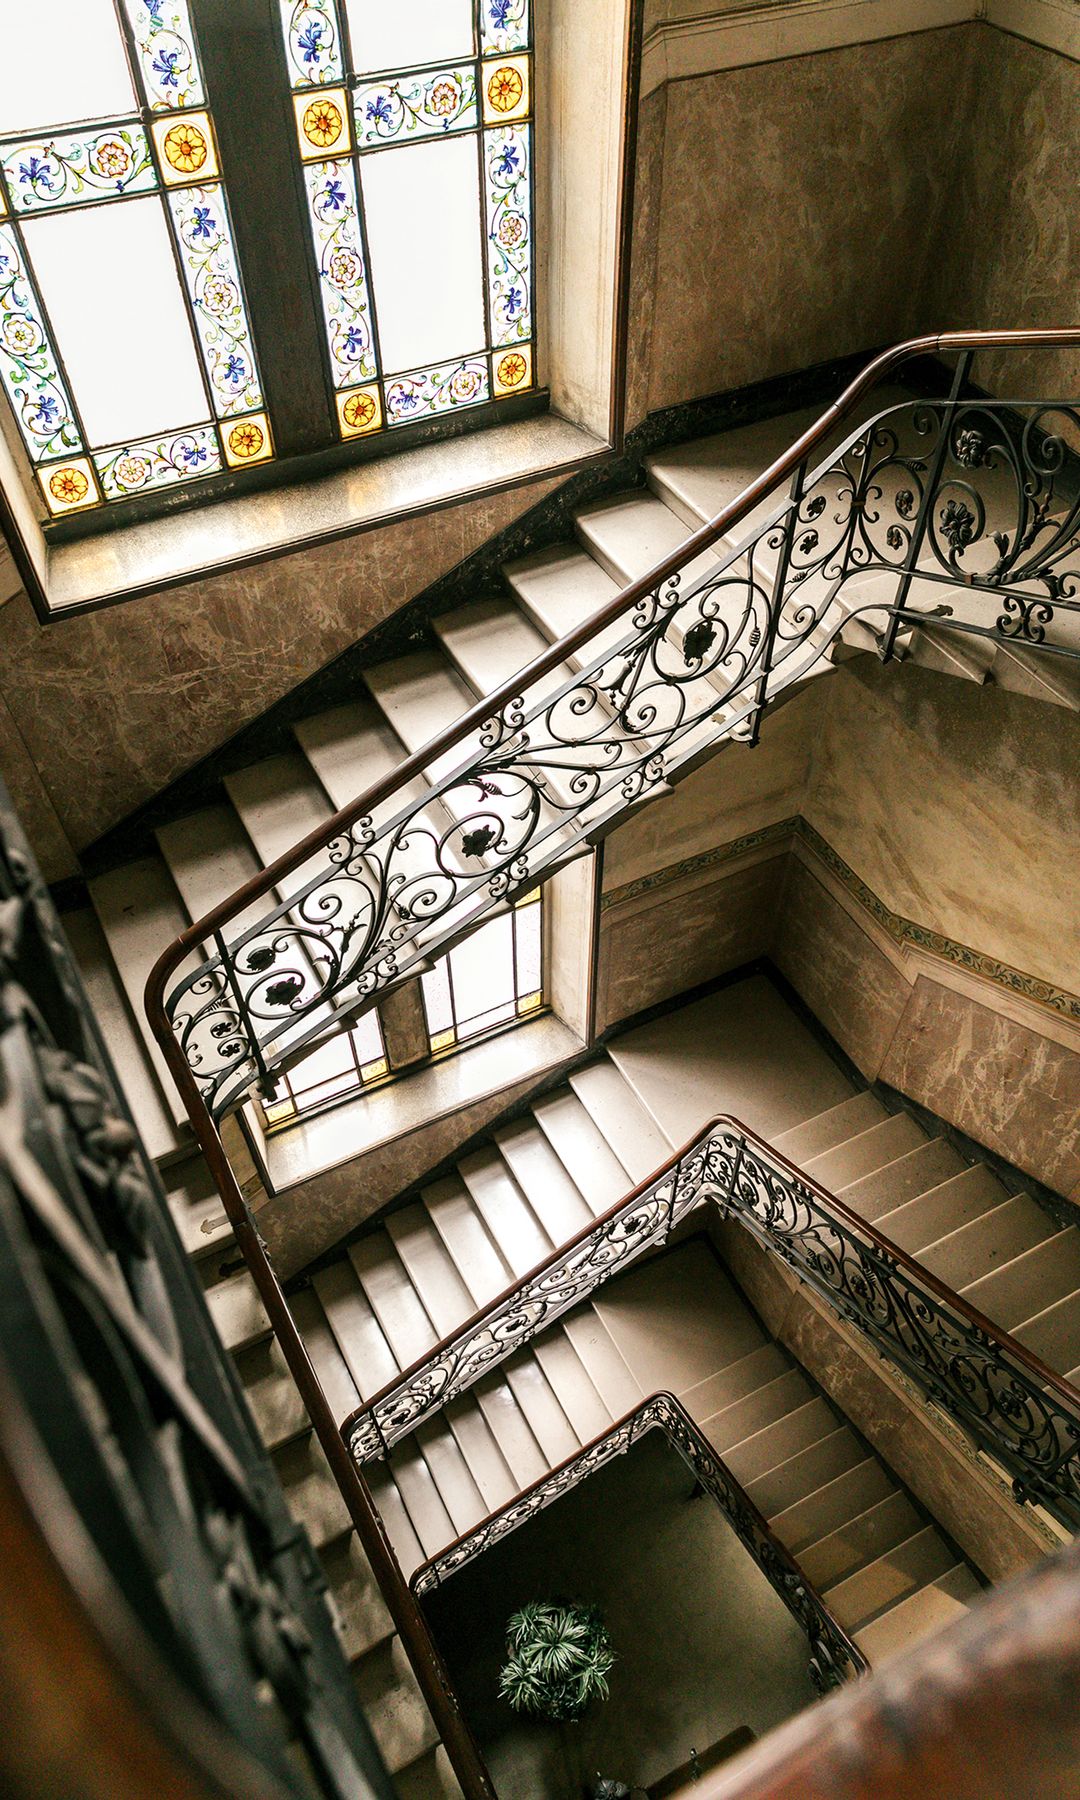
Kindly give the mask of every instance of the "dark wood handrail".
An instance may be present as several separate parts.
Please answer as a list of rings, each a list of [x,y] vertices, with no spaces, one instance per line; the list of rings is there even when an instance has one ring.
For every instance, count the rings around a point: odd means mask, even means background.
[[[459,1341],[483,1325],[485,1320],[543,1276],[645,1194],[721,1128],[737,1132],[746,1144],[789,1173],[793,1179],[815,1196],[839,1223],[889,1257],[900,1270],[946,1305],[1027,1371],[1033,1383],[1056,1396],[1067,1408],[1080,1413],[1080,1391],[977,1308],[945,1284],[926,1267],[795,1165],[734,1115],[718,1113],[689,1138],[684,1145],[628,1193],[482,1307],[384,1386],[368,1401],[348,1415],[339,1428],[344,1441],[354,1425],[441,1358]]]

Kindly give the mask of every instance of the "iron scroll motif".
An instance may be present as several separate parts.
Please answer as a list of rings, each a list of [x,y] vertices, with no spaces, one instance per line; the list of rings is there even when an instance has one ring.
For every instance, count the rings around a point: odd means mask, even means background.
[[[933,401],[892,407],[858,428],[813,472],[801,467],[798,483],[757,528],[690,582],[676,574],[626,612],[624,633],[548,694],[510,697],[462,747],[461,761],[413,799],[396,795],[327,844],[324,865],[264,916],[186,973],[168,997],[167,1012],[204,1099],[218,1118],[279,1065],[334,1029],[342,1008],[351,1022],[392,983],[456,941],[526,888],[554,873],[589,837],[669,783],[726,737],[754,742],[763,706],[832,655],[840,632],[857,620],[869,623],[890,655],[897,630],[947,622],[950,631],[1080,657],[1080,505],[1065,439],[1080,432],[1080,409],[1071,403]]]
[[[622,1454],[652,1430],[660,1430],[693,1473],[696,1483],[721,1508],[735,1533],[805,1633],[811,1650],[809,1672],[816,1689],[823,1694],[870,1668],[866,1658],[841,1627],[800,1568],[682,1406],[668,1393],[652,1396],[603,1435],[418,1569],[409,1584],[419,1597],[435,1590],[466,1565]]]
[[[1038,1503],[1071,1529],[1080,1528],[1080,1400],[1064,1382],[1052,1384],[1026,1353],[830,1196],[822,1192],[734,1120],[718,1120],[635,1192],[385,1388],[341,1426],[358,1464],[382,1456],[416,1426],[651,1248],[697,1207],[711,1201],[777,1256],[914,1381],[921,1391],[1009,1472],[1017,1500]]]

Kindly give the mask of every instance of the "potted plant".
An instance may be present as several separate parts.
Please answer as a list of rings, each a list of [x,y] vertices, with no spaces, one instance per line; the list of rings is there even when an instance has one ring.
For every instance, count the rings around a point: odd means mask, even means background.
[[[513,1614],[507,1623],[507,1659],[500,1674],[499,1693],[515,1711],[552,1722],[562,1728],[561,1737],[573,1787],[580,1791],[566,1728],[579,1721],[591,1703],[609,1698],[609,1675],[616,1658],[598,1609],[577,1603],[532,1602]]]

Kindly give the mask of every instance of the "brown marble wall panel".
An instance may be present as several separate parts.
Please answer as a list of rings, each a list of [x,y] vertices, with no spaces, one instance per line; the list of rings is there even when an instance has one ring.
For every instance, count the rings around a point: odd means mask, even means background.
[[[640,422],[649,409],[650,365],[656,289],[668,87],[666,83],[641,99],[638,117],[630,272],[625,420],[628,430]]]
[[[909,335],[942,322],[928,312],[930,282],[941,236],[957,233],[955,197],[959,151],[970,116],[970,85],[978,26],[971,24],[753,66],[669,84],[651,343],[649,409],[729,388]],[[648,283],[650,262],[645,256],[634,273],[639,284]],[[971,220],[963,229],[981,236],[982,226]]]
[[[557,483],[539,482],[126,603],[41,626],[23,593],[3,606],[0,693],[58,818],[75,848],[80,848],[222,742],[550,492]],[[11,767],[0,742],[0,773]]]
[[[968,997],[920,976],[881,1069],[882,1079],[951,1122],[979,1142],[1064,1195],[1080,1201],[1080,1056]]]
[[[784,856],[774,856],[765,861],[697,883],[674,882],[644,897],[607,909],[601,918],[598,970],[597,1030],[603,1030],[645,1008],[670,998],[764,954],[772,936],[782,885]]]
[[[789,861],[786,890],[771,950],[772,959],[823,1025],[869,1079],[876,1076],[911,994],[910,983],[807,868],[793,856]]]
[[[0,693],[0,774],[10,793],[21,822],[46,880],[52,882],[74,874],[77,869],[76,858],[34,762],[16,727],[6,703]],[[0,632],[2,632],[5,614],[0,609]]]

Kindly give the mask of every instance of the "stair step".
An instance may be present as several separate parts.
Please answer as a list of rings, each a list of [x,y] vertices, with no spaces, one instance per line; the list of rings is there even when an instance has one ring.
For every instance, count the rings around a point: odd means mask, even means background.
[[[537,1124],[531,1118],[516,1121],[497,1129],[492,1136],[533,1212],[539,1220],[549,1240],[556,1247],[563,1245],[591,1224],[594,1216],[566,1168]]]
[[[1003,1266],[997,1268],[973,1283],[965,1290],[964,1297],[1008,1331],[1044,1311],[1080,1288],[1080,1231],[1072,1227],[1051,1236]]]
[[[884,1214],[895,1215],[897,1209],[954,1177],[969,1173],[959,1153],[944,1138],[933,1138],[923,1142],[883,1167],[837,1190],[837,1197],[868,1222],[879,1223]]]
[[[767,1340],[702,1381],[683,1390],[680,1401],[700,1425],[720,1416],[722,1412],[755,1394],[791,1370],[791,1360],[776,1342]]]
[[[982,1590],[974,1575],[965,1565],[957,1564],[952,1570],[920,1589],[917,1593],[882,1615],[856,1634],[855,1641],[875,1669],[880,1668],[895,1656],[956,1620],[976,1601]]]
[[[264,867],[312,831],[324,825],[334,809],[305,758],[298,751],[280,753],[224,777],[225,787]],[[295,893],[310,874],[329,865],[325,852],[311,858],[288,879],[286,892]]]
[[[1080,662],[1063,657],[1039,654],[999,640],[996,644],[992,672],[994,682],[1005,689],[1025,694],[1074,711],[1080,711]]]
[[[89,882],[89,892],[120,983],[125,993],[137,1035],[156,1077],[168,1115],[176,1127],[188,1128],[186,1114],[144,1012],[143,1001],[146,979],[162,950],[187,927],[188,920],[164,862],[157,855],[127,864]],[[194,959],[187,959],[172,984],[195,966]]]
[[[1076,1366],[1080,1349],[1080,1291],[1069,1295],[1016,1327],[1012,1334],[1052,1369],[1059,1372],[1073,1370],[1070,1380],[1076,1385]]]
[[[349,1247],[348,1255],[367,1299],[400,1368],[404,1370],[424,1355],[439,1340],[439,1335],[385,1232],[381,1231],[359,1240]]]
[[[433,738],[468,712],[476,699],[442,653],[436,650],[417,651],[379,663],[364,672],[365,683],[377,704],[410,754],[424,748]],[[450,770],[462,762],[467,752],[459,745],[442,762]],[[437,763],[427,773],[434,780]]]
[[[960,1292],[994,1268],[1013,1259],[1043,1240],[1054,1235],[1055,1227],[1027,1196],[1013,1196],[986,1213],[923,1249],[920,1260],[947,1285]]]
[[[549,640],[512,600],[501,597],[474,601],[434,620],[434,632],[450,660],[477,696],[485,696],[526,667],[549,647]],[[568,671],[561,677],[555,673],[545,678],[544,687],[553,691]]]
[[[390,1538],[396,1557],[407,1580],[426,1559],[426,1555],[392,1474],[383,1461],[373,1461],[364,1467],[364,1477],[368,1484],[376,1508]]]
[[[994,641],[982,640],[968,633],[952,632],[940,627],[920,626],[914,631],[911,644],[910,658],[913,662],[944,674],[982,684],[987,680],[994,661]]]
[[[606,1430],[612,1422],[612,1417],[586,1372],[569,1338],[560,1326],[554,1326],[534,1340],[532,1348],[554,1394],[581,1444],[587,1444]]]
[[[361,1394],[338,1344],[330,1323],[314,1290],[304,1290],[289,1299],[290,1309],[316,1373],[338,1424],[350,1415],[361,1403]]]
[[[910,1115],[902,1112],[891,1116],[831,1150],[808,1160],[804,1165],[804,1171],[829,1192],[835,1192],[901,1157],[926,1141],[926,1135]]]
[[[726,1458],[729,1452],[813,1399],[813,1391],[802,1371],[796,1368],[789,1368],[760,1387],[705,1420],[703,1430],[720,1455]]]
[[[636,1407],[645,1395],[628,1368],[595,1310],[590,1304],[566,1316],[562,1326],[586,1372],[612,1419],[617,1420]]]
[[[235,1352],[268,1335],[271,1329],[270,1321],[251,1274],[246,1269],[206,1290],[205,1298],[220,1339],[227,1350]]]
[[[831,1610],[849,1632],[858,1631],[886,1609],[897,1606],[931,1581],[946,1574],[956,1566],[955,1554],[933,1526],[925,1526],[905,1541],[889,1549],[862,1569],[826,1588],[823,1595]]]
[[[837,1427],[837,1418],[825,1400],[814,1395],[802,1404],[729,1449],[724,1459],[740,1484],[745,1487],[827,1438]]]
[[[550,642],[558,641],[614,599],[623,584],[614,580],[598,562],[578,544],[568,542],[544,549],[504,566],[502,572],[524,612],[538,625]],[[567,659],[572,667],[581,669],[628,634],[631,620],[628,613]]]
[[[321,1448],[312,1432],[291,1440],[273,1453],[273,1459],[291,1514],[307,1531],[316,1549],[320,1549],[351,1528],[351,1520],[347,1508]]]
[[[778,1514],[788,1511],[797,1502],[853,1467],[863,1459],[862,1448],[849,1428],[841,1426],[747,1485],[749,1496],[770,1521]]]
[[[422,1190],[422,1199],[429,1215],[471,1296],[475,1309],[483,1306],[509,1286],[512,1280],[511,1271],[494,1244],[468,1190],[455,1173]]]
[[[435,1330],[440,1338],[448,1336],[475,1311],[473,1299],[423,1204],[415,1202],[386,1216],[386,1230]]]
[[[543,1096],[532,1104],[532,1114],[565,1167],[572,1172],[574,1181],[594,1216],[604,1213],[629,1194],[632,1184],[626,1171],[591,1115],[573,1090],[568,1087]]]
[[[172,1107],[166,1105],[163,1087],[148,1056],[144,1035],[134,1022],[111,960],[106,939],[96,914],[89,908],[63,914],[61,921],[80,972],[87,995],[133,1117],[137,1120],[144,1145],[151,1159],[171,1158],[185,1141],[185,1135],[178,1127],[179,1101]],[[158,951],[169,941],[162,937]],[[199,1167],[206,1168],[199,1156]],[[191,1248],[185,1236],[185,1248]]]
[[[364,1400],[370,1399],[399,1373],[399,1367],[349,1260],[343,1259],[313,1274],[312,1283],[351,1378]]]
[[[503,1158],[493,1146],[485,1146],[458,1161],[458,1170],[491,1237],[515,1278],[529,1272],[550,1255],[553,1246],[527,1203]]]
[[[442,1414],[452,1432],[482,1499],[485,1513],[497,1510],[513,1498],[518,1489],[482,1407],[478,1403],[474,1392],[470,1390],[448,1403]]]
[[[309,1418],[277,1340],[270,1337],[241,1351],[237,1357],[237,1371],[262,1441],[270,1450],[311,1429]]]
[[[898,1491],[896,1485],[880,1462],[870,1455],[851,1466],[772,1516],[770,1523],[777,1534],[793,1554],[800,1559],[806,1550],[833,1534],[873,1506]]]
[[[435,1747],[438,1735],[399,1637],[395,1636],[375,1646],[354,1665],[353,1676],[357,1696],[370,1724],[377,1747],[390,1774],[406,1769]]]
[[[629,1175],[628,1187],[642,1182],[671,1158],[674,1146],[667,1140],[611,1059],[605,1056],[570,1075],[571,1088]]]
[[[866,1088],[774,1138],[773,1147],[786,1158],[800,1168],[810,1159],[833,1149],[888,1118],[887,1110],[870,1090]]]
[[[879,1215],[875,1221],[877,1228],[896,1245],[916,1255],[925,1247],[949,1235],[1003,1203],[1008,1197],[1007,1192],[985,1165],[976,1164],[945,1180],[891,1211]]]
[[[502,1365],[506,1381],[520,1410],[528,1424],[544,1458],[546,1468],[553,1468],[568,1458],[581,1446],[539,1362],[527,1349],[517,1353]]]
[[[413,1440],[422,1453],[453,1526],[452,1538],[465,1534],[486,1515],[488,1508],[455,1436],[444,1416],[440,1414],[423,1422],[413,1434]]]
[[[216,1186],[201,1152],[196,1152],[179,1161],[172,1162],[162,1174],[169,1208],[186,1252],[195,1260],[232,1243],[233,1232]]]
[[[904,1542],[920,1529],[922,1521],[917,1509],[902,1491],[897,1490],[800,1552],[798,1560],[807,1578],[819,1591],[844,1579],[897,1545]]]
[[[465,1800],[444,1746],[440,1743],[437,1747],[413,1764],[395,1774],[395,1790],[398,1800]]]
[[[521,1491],[543,1476],[547,1467],[547,1462],[530,1425],[503,1373],[492,1372],[480,1379],[470,1391],[486,1420],[513,1479],[517,1491]]]
[[[344,1653],[351,1662],[394,1634],[393,1621],[355,1532],[349,1532],[326,1547],[321,1556]]]
[[[820,408],[806,408],[687,443],[667,447],[645,459],[650,486],[692,531],[706,523],[734,501],[820,417]],[[735,534],[742,537],[747,527],[739,525]]]
[[[665,557],[682,546],[689,535],[683,521],[655,494],[631,491],[579,509],[575,516],[575,533],[589,553],[620,587],[641,578]],[[702,576],[715,567],[718,559],[714,552],[704,552],[681,569],[681,588],[684,593]]]
[[[458,1534],[430,1466],[414,1435],[403,1440],[394,1446],[387,1460],[387,1467],[397,1487],[414,1531],[422,1546],[425,1560],[434,1555],[451,1543]]]
[[[155,837],[191,921],[195,922],[247,883],[262,868],[234,807],[221,803],[157,828]],[[265,897],[228,924],[226,934],[231,940],[273,906],[273,900]],[[207,954],[214,954],[214,945],[207,945]]]
[[[763,1343],[763,1333],[746,1307],[742,1305],[709,1244],[696,1238],[660,1258],[630,1269],[618,1282],[593,1294],[594,1307],[643,1393],[669,1391],[679,1396],[703,1383],[706,1378],[738,1361]]]

